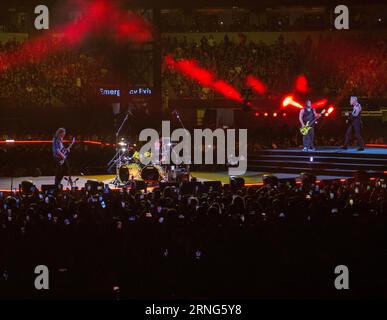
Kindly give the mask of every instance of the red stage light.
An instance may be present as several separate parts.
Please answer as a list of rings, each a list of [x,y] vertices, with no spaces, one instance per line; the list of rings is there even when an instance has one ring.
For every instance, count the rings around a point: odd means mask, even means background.
[[[293,98],[292,96],[288,96],[284,98],[282,104],[283,107],[287,107],[293,99]]]
[[[265,112],[264,115],[266,117],[269,115],[267,114],[269,113]]]
[[[152,38],[151,29],[149,25],[143,20],[138,17],[133,15],[130,20],[126,21],[124,20],[118,23],[116,27],[118,37],[125,41],[128,38],[132,38],[136,42],[144,42],[149,40]]]
[[[273,117],[277,117],[278,114],[275,112],[274,114],[273,112]]]
[[[287,96],[283,99],[282,105],[283,107],[287,107],[289,105],[302,109],[304,107],[301,104],[294,100],[294,97],[291,95]]]
[[[213,86],[214,82],[215,82],[213,74],[207,70],[203,68],[199,67],[197,61],[193,60],[183,59],[178,61],[173,61],[176,63],[172,66],[175,68],[179,71],[186,75],[190,77],[194,80],[205,86]],[[168,63],[169,60],[174,58],[169,57],[166,61]]]
[[[98,33],[105,31],[112,33],[110,26],[113,26],[117,32],[119,37],[123,35],[136,42],[143,42],[151,39],[152,30],[148,22],[135,14],[130,12],[117,9],[106,0],[98,0],[84,5],[79,9],[80,17],[77,21],[55,28],[31,40],[24,42],[16,51],[5,54],[0,54],[1,67],[9,69],[15,66],[24,65],[28,63],[39,61],[47,57],[48,55],[64,48],[71,48],[78,44],[89,34],[93,32]],[[54,39],[55,35],[61,35],[57,38],[62,40]],[[25,58],[28,52],[28,59]]]
[[[243,100],[242,96],[234,87],[227,83],[223,80],[218,80],[212,84],[212,87],[217,91],[222,94],[226,97],[239,102],[242,103],[244,99]]]
[[[322,99],[312,103],[312,107],[316,108],[319,107],[323,107],[328,101],[329,100],[325,98],[323,99]]]
[[[259,112],[255,112],[255,116],[257,117],[261,114]]]
[[[387,144],[366,144],[366,146],[373,147],[387,148]]]
[[[328,109],[326,113],[325,114],[326,117],[330,115],[335,109],[335,108],[332,104]]]
[[[301,74],[296,79],[295,83],[295,87],[296,91],[303,93],[305,93],[309,91],[308,84],[308,82],[305,76]]]
[[[175,61],[170,55],[166,55],[164,60],[169,68],[176,70],[190,78],[198,82],[202,85],[212,88],[226,97],[239,102],[242,103],[243,99],[241,93],[232,86],[223,80],[216,80],[215,75],[209,71],[199,66],[196,60],[183,59]]]
[[[288,115],[285,113],[283,113],[282,116],[285,117]]]
[[[263,82],[251,75],[250,75],[246,77],[246,82],[247,86],[251,87],[255,92],[261,95],[264,95],[267,89],[267,87]]]

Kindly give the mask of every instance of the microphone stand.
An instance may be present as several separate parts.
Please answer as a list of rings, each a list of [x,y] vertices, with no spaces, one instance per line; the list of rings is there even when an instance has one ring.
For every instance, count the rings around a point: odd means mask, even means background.
[[[179,112],[176,110],[175,110],[171,113],[175,115],[178,121],[184,130],[185,129],[186,129],[180,116]]]
[[[116,140],[118,140],[118,136],[123,127],[125,123],[128,119],[129,113],[130,113],[129,109],[128,109],[124,119],[121,124],[116,133]]]
[[[177,120],[180,124],[183,129],[186,130],[187,130],[186,127],[185,127],[180,115],[178,111],[176,109],[171,113],[174,114]],[[190,164],[186,164],[185,161],[183,162],[186,166],[187,172],[190,177]]]
[[[113,158],[109,161],[108,166],[108,171],[110,171],[113,167],[115,164],[116,168],[121,165],[121,150],[120,150],[118,138],[121,131],[124,125],[128,119],[129,114],[133,115],[132,114],[128,107],[125,117],[122,122],[116,133],[116,153]],[[119,184],[119,180],[117,176],[117,169],[116,171],[116,175],[115,179],[111,182],[112,184],[117,185]]]

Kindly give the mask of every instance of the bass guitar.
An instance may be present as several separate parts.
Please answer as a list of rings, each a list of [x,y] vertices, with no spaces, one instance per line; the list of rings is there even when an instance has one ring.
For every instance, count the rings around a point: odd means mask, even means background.
[[[313,125],[318,119],[319,118],[317,118],[312,121],[307,121],[307,123],[301,128],[300,129],[300,133],[303,135],[307,135],[311,129]],[[324,114],[325,113],[325,109],[323,109],[320,114]]]
[[[61,151],[64,156],[65,157],[61,159],[57,162],[61,165],[63,165],[68,156],[69,156],[71,148],[75,143],[75,136],[72,140],[71,144],[66,148],[63,148]]]

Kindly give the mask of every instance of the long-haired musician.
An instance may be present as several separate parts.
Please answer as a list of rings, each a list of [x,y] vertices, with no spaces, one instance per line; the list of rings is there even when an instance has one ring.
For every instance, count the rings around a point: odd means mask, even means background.
[[[53,138],[52,147],[53,155],[56,167],[55,181],[55,185],[58,187],[61,183],[64,176],[64,171],[66,170],[68,175],[70,175],[70,167],[67,158],[71,147],[75,141],[74,139],[69,147],[65,148],[63,142],[63,140],[66,134],[66,130],[63,128],[58,128]]]

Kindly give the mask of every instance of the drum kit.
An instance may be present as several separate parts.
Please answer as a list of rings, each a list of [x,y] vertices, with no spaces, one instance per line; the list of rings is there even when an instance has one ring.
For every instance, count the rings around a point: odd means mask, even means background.
[[[136,144],[130,144],[123,138],[119,139],[119,135],[124,125],[128,119],[129,114],[133,115],[129,109],[127,113],[116,133],[116,155],[108,162],[108,171],[112,172],[115,167],[116,177],[111,183],[117,186],[124,186],[131,185],[132,182],[136,180],[142,180],[148,183],[153,183],[177,181],[182,181],[189,179],[190,173],[189,165],[183,165],[177,166],[169,165],[165,165],[163,160],[155,162],[150,151],[142,154]],[[185,128],[180,116],[178,112],[175,110],[171,113],[176,116],[176,118],[183,128]],[[165,145],[169,147],[175,145],[170,141],[159,141],[159,147]],[[161,159],[165,159],[167,152],[164,148],[160,148]]]
[[[152,161],[152,152],[146,152],[142,154],[138,151],[136,145],[130,145],[123,140],[119,142],[120,147],[115,157],[109,163],[111,170],[114,166],[116,170],[116,178],[112,183],[116,185],[127,185],[134,180],[143,180],[147,182],[161,182],[166,181],[167,177],[166,172],[166,167]],[[144,163],[149,163],[148,165],[144,165]]]

